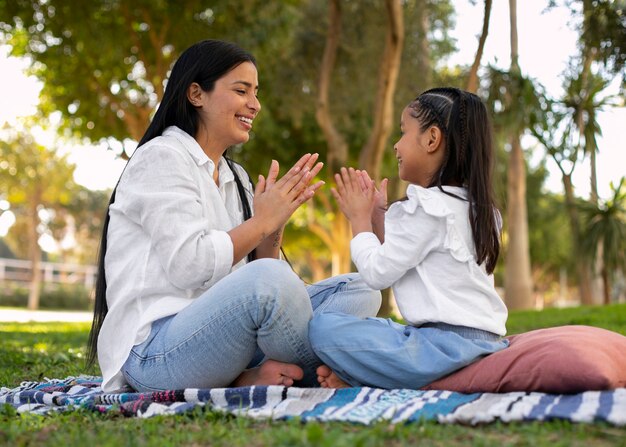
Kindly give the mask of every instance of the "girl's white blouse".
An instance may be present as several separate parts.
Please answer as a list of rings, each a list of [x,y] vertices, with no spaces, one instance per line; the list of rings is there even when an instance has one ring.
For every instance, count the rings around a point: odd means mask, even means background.
[[[487,274],[484,264],[479,266],[475,260],[475,251],[469,219],[467,200],[451,197],[435,187],[427,189],[416,185],[410,185],[407,190],[407,200],[392,204],[385,215],[385,239],[382,245],[373,233],[358,233],[351,242],[352,259],[365,282],[371,287],[378,290],[391,287],[400,312],[407,323],[416,326],[429,322],[439,322],[476,328],[502,335],[506,333],[507,308],[495,289],[493,275]],[[444,187],[447,191],[466,199],[467,190],[457,187]]]

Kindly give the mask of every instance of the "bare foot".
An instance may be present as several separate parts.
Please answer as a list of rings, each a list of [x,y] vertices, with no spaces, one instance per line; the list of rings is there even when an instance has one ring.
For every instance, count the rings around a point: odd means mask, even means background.
[[[318,381],[321,387],[326,388],[347,388],[351,386],[345,382],[338,377],[328,366],[322,365],[317,368],[316,372],[318,376]]]
[[[289,386],[293,385],[294,381],[302,379],[303,375],[303,370],[296,365],[277,361],[272,359],[266,361],[258,367],[245,370],[239,375],[231,385],[231,387],[239,387],[257,385],[278,385]]]

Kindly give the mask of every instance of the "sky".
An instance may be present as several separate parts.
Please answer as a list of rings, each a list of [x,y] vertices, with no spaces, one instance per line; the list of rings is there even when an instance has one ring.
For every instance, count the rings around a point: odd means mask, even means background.
[[[519,62],[523,72],[537,80],[556,98],[562,90],[561,74],[565,67],[569,56],[575,54],[577,34],[568,23],[571,14],[562,7],[542,14],[546,0],[525,0],[518,3]],[[13,123],[17,117],[32,114],[35,109],[40,86],[35,79],[24,74],[28,62],[8,56],[8,47],[0,47],[0,128],[6,122]],[[598,140],[599,150],[597,161],[598,183],[600,198],[610,198],[609,181],[617,182],[626,172],[620,156],[623,138],[620,131],[626,122],[626,107],[600,112],[599,119],[604,135]],[[75,181],[89,188],[96,189],[113,188],[125,164],[103,145],[93,146],[70,146],[63,144],[64,150],[70,151],[70,161],[76,164]],[[457,9],[457,24],[452,36],[456,38],[459,52],[447,62],[469,64],[473,59],[482,25],[483,5],[479,1],[474,7],[466,0],[454,2]],[[495,0],[493,4],[489,33],[482,62],[483,66],[488,63],[507,69],[510,63],[509,16],[507,0]],[[574,177],[577,195],[585,197],[589,194],[589,167],[586,161],[577,166]],[[562,192],[561,178],[553,161],[548,160],[548,168],[551,173],[546,185],[550,191]],[[616,94],[620,80],[615,80],[610,90]],[[53,136],[42,134],[42,140],[53,141]]]

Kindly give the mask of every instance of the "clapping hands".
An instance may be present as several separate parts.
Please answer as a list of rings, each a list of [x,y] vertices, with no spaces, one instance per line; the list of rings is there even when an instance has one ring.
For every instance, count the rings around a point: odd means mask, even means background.
[[[306,154],[282,177],[278,180],[279,166],[277,160],[272,161],[267,177],[260,175],[255,189],[254,202],[255,215],[260,217],[261,221],[269,224],[270,232],[276,231],[283,226],[298,207],[313,196],[325,182],[319,181],[313,184],[311,182],[323,167],[323,162],[317,162],[318,154]]]
[[[365,170],[356,170],[352,168],[341,168],[340,173],[335,174],[336,188],[331,188],[331,192],[337,201],[340,209],[352,225],[354,234],[361,231],[371,231],[372,222],[375,222],[379,216],[383,216],[387,206],[387,179],[383,180],[380,185],[380,189],[377,189],[374,182]]]

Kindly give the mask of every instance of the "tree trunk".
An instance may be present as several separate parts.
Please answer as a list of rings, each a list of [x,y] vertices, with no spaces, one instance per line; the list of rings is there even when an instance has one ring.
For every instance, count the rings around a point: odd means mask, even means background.
[[[429,33],[431,26],[428,11],[428,2],[417,2],[416,7],[417,12],[416,14],[417,32],[416,41],[418,50],[417,59],[417,69],[420,74],[418,78],[412,81],[417,85],[420,92],[432,87],[432,64],[429,37]]]
[[[529,309],[534,308],[534,302],[532,294],[532,280],[530,262],[527,215],[526,192],[525,164],[519,136],[514,135],[511,142],[511,151],[509,155],[508,180],[507,190],[508,194],[507,212],[508,238],[508,244],[505,262],[505,298],[507,305],[510,309]]]
[[[340,167],[345,166],[348,156],[348,147],[343,137],[337,130],[334,125],[329,108],[329,95],[331,78],[335,63],[341,32],[341,15],[340,0],[330,0],[329,5],[329,22],[324,51],[320,68],[316,109],[316,120],[322,131],[328,146],[327,157],[327,167],[331,177],[333,173],[338,172]]]
[[[327,157],[326,164],[330,177],[342,167],[346,165],[348,157],[348,146],[345,140],[335,126],[330,111],[329,96],[332,73],[334,69],[341,32],[341,9],[340,0],[329,0],[329,20],[325,46],[320,67],[316,108],[316,120],[324,135],[327,145]],[[331,251],[332,275],[349,272],[350,267],[350,258],[349,245],[345,242],[350,240],[346,233],[347,222],[345,218],[330,201],[324,200],[323,205],[327,212],[333,213],[335,217],[330,229],[325,229],[310,222],[310,228],[324,240]]]
[[[532,293],[533,288],[530,262],[527,211],[526,194],[526,174],[524,156],[520,141],[521,131],[515,128],[511,137],[511,150],[509,156],[507,193],[508,200],[507,207],[508,242],[507,253],[505,261],[505,298],[507,305],[510,309],[526,309],[535,308]],[[516,6],[516,0],[509,0],[510,12],[511,42],[511,72],[516,73],[520,72],[518,61],[518,44]]]
[[[516,10],[517,0],[509,0],[510,14],[510,30],[511,52],[511,70],[520,71],[519,64],[518,38],[517,27],[517,14]]]
[[[29,202],[28,217],[29,249],[29,256],[31,263],[31,277],[29,287],[28,310],[37,310],[39,306],[42,277],[41,270],[41,249],[38,242],[39,235],[37,229],[39,225],[39,220],[37,207],[40,202],[39,198],[40,193],[36,192],[35,197]]]
[[[611,286],[607,268],[603,268],[601,274],[603,282],[604,288],[604,305],[609,305],[611,302],[611,289],[610,291]]]
[[[389,21],[386,36],[386,43],[381,62],[381,70],[379,74],[379,84],[375,101],[374,122],[368,141],[360,153],[361,167],[366,167],[373,177],[378,178],[384,147],[391,131],[393,100],[400,65],[404,35],[403,16],[401,0],[386,0],[386,9]],[[328,146],[327,165],[330,176],[348,163],[348,146],[345,140],[335,127],[329,108],[329,95],[331,78],[336,59],[341,31],[341,6],[339,0],[329,0],[329,22],[324,51],[320,68],[316,109],[316,120],[322,131]],[[324,195],[320,194],[325,210],[335,215],[330,229],[325,229],[309,221],[310,227],[330,248],[332,255],[332,275],[349,272],[351,268],[350,247],[351,232],[349,222]]]
[[[380,180],[380,169],[383,153],[392,128],[393,110],[393,102],[401,61],[404,38],[404,27],[402,6],[400,0],[386,0],[385,4],[388,17],[388,23],[385,41],[385,46],[381,60],[378,78],[378,87],[374,104],[372,129],[368,140],[360,152],[359,161],[359,166],[367,171],[376,180]]]
[[[587,123],[593,119],[593,116],[588,116],[585,122],[585,114],[594,113],[586,108],[589,104],[589,97],[590,93],[589,82],[589,78],[591,74],[591,66],[596,57],[596,49],[585,44],[583,51],[583,61],[581,75],[581,95],[579,107],[577,111],[576,122],[579,131],[580,141],[584,141],[584,152],[589,155],[590,165],[590,200],[594,205],[598,205],[597,176],[596,156],[597,146],[593,140],[589,141],[585,137],[587,134],[586,129]],[[599,242],[597,249],[598,254],[590,267],[591,283],[591,291],[593,304],[601,304],[602,291],[604,286],[602,278],[603,265],[602,250],[602,246]],[[590,1],[586,0],[583,3],[583,10],[584,14],[593,14],[593,7]]]
[[[478,71],[484,50],[485,43],[487,38],[490,20],[490,16],[492,7],[492,0],[485,0],[484,13],[483,25],[478,47],[474,60],[469,72],[466,90],[475,93],[477,92],[479,83],[478,76]]]
[[[566,174],[562,171],[562,178],[564,186],[566,205],[570,221],[570,225],[572,230],[573,244],[577,251],[579,249],[580,233],[580,225],[578,213],[575,202],[573,187],[571,178],[571,174]],[[594,304],[591,281],[591,272],[589,262],[577,252],[576,261],[576,266],[578,275],[579,291],[581,304],[586,305],[590,305]]]
[[[308,251],[305,254],[305,258],[309,268],[311,272],[311,279],[312,283],[315,283],[321,281],[326,278],[326,271],[325,266],[318,257],[314,256],[312,252]]]

